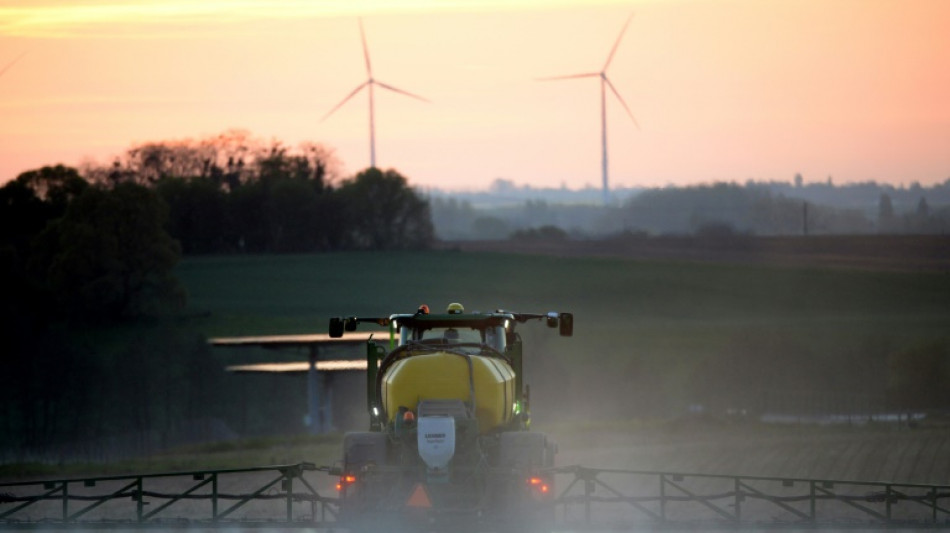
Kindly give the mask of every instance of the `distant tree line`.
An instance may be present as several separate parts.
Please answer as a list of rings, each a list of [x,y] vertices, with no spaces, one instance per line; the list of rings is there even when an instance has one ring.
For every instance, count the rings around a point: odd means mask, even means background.
[[[428,203],[410,188],[407,179],[394,170],[368,169],[349,179],[340,179],[337,162],[330,150],[308,141],[293,149],[278,141],[264,142],[253,138],[245,131],[230,131],[218,136],[197,141],[190,140],[149,143],[134,147],[110,166],[83,169],[93,182],[109,184],[132,182],[154,189],[169,207],[168,231],[180,244],[184,254],[233,253],[293,253],[352,249],[417,249],[429,246],[434,236]]]
[[[603,238],[622,233],[641,233],[648,236],[671,235],[701,235],[710,231],[728,231],[734,234],[772,236],[881,234],[946,234],[950,229],[950,185],[949,181],[927,188],[914,184],[909,189],[871,183],[836,187],[829,183],[802,185],[750,182],[743,185],[723,182],[706,185],[644,189],[632,193],[622,202],[608,207],[587,201],[556,203],[541,199],[504,202],[501,196],[486,198],[462,194],[456,197],[429,191],[437,237],[448,240],[521,238],[522,232],[547,226],[560,228],[575,239]]]

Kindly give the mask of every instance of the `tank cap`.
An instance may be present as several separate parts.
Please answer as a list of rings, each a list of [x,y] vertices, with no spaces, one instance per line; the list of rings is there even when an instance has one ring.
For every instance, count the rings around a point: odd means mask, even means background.
[[[464,307],[459,303],[451,303],[448,305],[447,312],[449,314],[462,314],[464,311]]]

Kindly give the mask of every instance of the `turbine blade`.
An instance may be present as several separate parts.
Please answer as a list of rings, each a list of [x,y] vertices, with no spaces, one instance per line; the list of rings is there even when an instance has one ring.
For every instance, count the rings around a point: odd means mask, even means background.
[[[632,112],[610,80],[605,77],[604,76],[604,80],[614,94],[618,99],[625,109],[637,128],[640,129],[639,125],[637,121]]]
[[[547,77],[535,78],[535,81],[548,81],[568,79],[582,78],[589,77],[599,77],[601,73],[584,73],[580,74],[557,76]]]
[[[605,73],[612,60],[622,38],[628,26],[634,15],[632,12],[626,21],[612,49],[602,70]]]
[[[368,81],[361,84],[357,87],[339,103],[334,107],[320,119],[320,123],[323,121],[331,115],[342,106],[350,99],[354,96],[361,90],[369,84]]]
[[[23,52],[17,57],[1,69],[0,70],[0,78],[15,64],[25,56],[28,52]]]
[[[421,96],[405,91],[379,81],[374,80],[373,83],[383,88],[417,99],[426,102],[431,103],[429,100]]]
[[[372,74],[371,67],[370,58],[366,41],[365,34],[362,21],[362,18],[359,18],[359,23],[361,38],[364,54],[365,62],[367,73],[369,78],[372,78]]]

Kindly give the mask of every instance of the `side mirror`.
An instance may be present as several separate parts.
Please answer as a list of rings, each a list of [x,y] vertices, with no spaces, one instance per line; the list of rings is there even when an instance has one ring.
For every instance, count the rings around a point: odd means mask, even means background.
[[[355,317],[350,317],[346,318],[344,322],[345,330],[349,332],[357,331],[358,322],[357,317],[353,316]]]
[[[573,335],[573,313],[560,313],[559,318],[559,332],[560,336],[569,337]]]
[[[343,319],[335,317],[330,319],[330,338],[334,339],[338,339],[343,336]]]
[[[329,336],[332,338],[339,338],[343,336],[344,330],[344,324],[342,319],[335,317],[330,319],[329,326]]]

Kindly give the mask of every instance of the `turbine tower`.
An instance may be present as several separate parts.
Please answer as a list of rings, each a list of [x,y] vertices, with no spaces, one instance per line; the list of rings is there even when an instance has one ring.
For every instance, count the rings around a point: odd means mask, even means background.
[[[608,160],[606,114],[606,91],[608,87],[623,106],[639,130],[639,126],[633,114],[617,90],[606,75],[607,70],[623,36],[633,16],[632,13],[625,23],[602,69],[598,72],[593,72],[569,75],[539,78],[538,81],[546,81],[593,77],[599,77],[601,84],[601,120],[602,154],[602,169],[603,201],[606,206],[609,200]]]
[[[374,106],[374,86],[378,86],[382,88],[426,102],[430,102],[427,99],[409,92],[392,86],[374,79],[372,72],[370,58],[363,28],[362,19],[359,19],[359,25],[365,61],[367,76],[367,80],[358,86],[339,103],[321,118],[321,122],[325,120],[354,96],[364,88],[368,88],[369,106],[370,159],[370,164],[371,168],[376,168],[375,155],[375,129]]]

